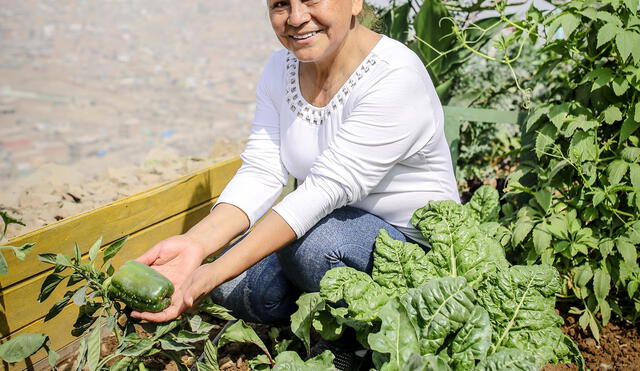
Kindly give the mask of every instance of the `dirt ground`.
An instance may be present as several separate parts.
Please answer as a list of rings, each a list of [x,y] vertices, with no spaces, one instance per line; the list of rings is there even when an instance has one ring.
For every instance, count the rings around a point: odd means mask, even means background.
[[[46,0],[0,1],[0,207],[24,220],[26,228],[11,228],[9,237],[101,205],[205,166],[222,158],[238,154],[249,131],[254,108],[254,90],[263,66],[272,52],[280,47],[271,30],[263,1],[150,0],[68,1]],[[34,216],[37,209],[45,211]]]

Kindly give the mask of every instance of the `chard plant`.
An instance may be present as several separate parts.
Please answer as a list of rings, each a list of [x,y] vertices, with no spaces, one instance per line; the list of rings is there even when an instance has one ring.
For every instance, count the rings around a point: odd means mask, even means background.
[[[414,213],[412,221],[431,245],[429,253],[417,245],[391,239],[386,231],[381,230],[376,242],[372,275],[347,267],[333,268],[322,278],[320,292],[304,294],[298,301],[299,309],[292,317],[292,328],[309,350],[311,329],[315,329],[325,339],[339,338],[347,326],[353,328],[360,343],[373,351],[374,364],[378,370],[482,370],[507,369],[517,364],[519,370],[539,370],[549,362],[575,363],[584,370],[584,362],[575,344],[561,330],[562,319],[555,311],[555,295],[560,290],[561,280],[557,270],[548,264],[513,266],[506,261],[503,243],[509,240],[509,231],[496,222],[500,208],[497,191],[484,185],[476,193],[471,201],[463,206],[451,201],[434,201]]]
[[[519,58],[519,53],[510,53],[515,45],[519,51],[527,44],[541,43],[544,61],[534,73],[534,79],[549,86],[549,92],[533,102],[533,108],[522,130],[522,149],[519,169],[508,178],[508,196],[516,210],[507,220],[513,223],[512,249],[518,261],[529,264],[540,262],[557,267],[563,280],[562,297],[573,304],[571,312],[579,315],[579,324],[584,328],[589,328],[597,340],[602,325],[606,325],[613,315],[635,323],[640,315],[640,267],[638,257],[640,238],[640,64],[640,18],[637,0],[574,0],[554,2],[557,8],[547,13],[531,7],[523,19],[513,22],[504,16],[505,1],[498,2],[497,10],[514,31],[500,39],[496,45],[499,52],[495,57],[485,56],[494,61],[510,65]]]

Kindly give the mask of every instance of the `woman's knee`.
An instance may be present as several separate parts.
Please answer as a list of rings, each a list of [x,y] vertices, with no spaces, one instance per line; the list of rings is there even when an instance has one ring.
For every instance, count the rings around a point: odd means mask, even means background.
[[[297,286],[304,291],[317,291],[321,279],[328,270],[336,267],[347,266],[370,273],[372,268],[372,254],[379,229],[385,229],[390,233],[391,237],[400,240],[406,240],[405,236],[395,228],[376,216],[359,209],[351,207],[345,207],[335,211],[323,219],[304,236],[288,246],[280,250],[277,254],[286,276]]]
[[[295,302],[299,292],[285,277],[276,256],[272,254],[237,277],[217,287],[212,293],[212,297],[215,303],[219,304],[231,310],[234,316],[251,322],[271,324],[287,321],[289,317],[295,310]]]

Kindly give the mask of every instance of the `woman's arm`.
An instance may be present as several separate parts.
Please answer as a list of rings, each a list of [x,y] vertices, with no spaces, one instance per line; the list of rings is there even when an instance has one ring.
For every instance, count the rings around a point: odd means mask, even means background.
[[[296,239],[296,234],[283,218],[275,212],[270,211],[261,222],[257,223],[253,230],[243,239],[218,259],[211,263],[203,265],[192,274],[190,283],[185,286],[184,302],[188,306],[192,306],[195,300],[209,292],[219,285],[237,276],[265,257],[290,243]]]
[[[233,239],[248,229],[249,225],[249,220],[246,214],[239,208],[233,205],[225,203],[217,204],[208,215],[185,233],[185,236],[195,242],[203,248],[203,256],[208,256],[213,254],[220,250]]]

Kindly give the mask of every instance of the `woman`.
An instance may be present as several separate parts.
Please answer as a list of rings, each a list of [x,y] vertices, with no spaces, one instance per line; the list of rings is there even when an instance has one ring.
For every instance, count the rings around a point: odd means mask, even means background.
[[[227,186],[209,215],[183,235],[174,236],[159,243],[138,259],[168,277],[176,287],[171,306],[161,313],[133,313],[137,317],[152,321],[165,321],[175,318],[203,295],[211,292],[215,301],[233,310],[236,316],[255,322],[272,323],[289,319],[300,291],[318,291],[320,279],[329,268],[347,265],[363,271],[371,272],[374,241],[379,229],[384,228],[396,239],[426,243],[410,223],[411,213],[431,200],[458,199],[449,151],[443,132],[443,112],[432,83],[420,59],[401,43],[380,35],[358,24],[357,17],[363,7],[363,0],[268,0],[269,14],[274,32],[285,49],[273,54],[264,71],[257,90],[257,106],[253,129],[242,157],[243,165]],[[270,210],[289,175],[296,177],[301,185]],[[200,265],[207,256],[219,250],[251,227],[249,233],[214,262]]]

